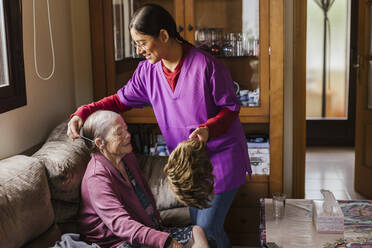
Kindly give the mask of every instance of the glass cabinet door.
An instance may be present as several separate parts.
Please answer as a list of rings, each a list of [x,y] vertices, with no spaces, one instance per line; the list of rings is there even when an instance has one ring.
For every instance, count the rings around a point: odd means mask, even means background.
[[[186,1],[185,10],[185,38],[196,46],[208,52],[217,57],[229,68],[236,87],[237,93],[242,105],[241,114],[241,119],[246,116],[267,116],[268,112],[268,24],[268,0],[195,0],[191,1]],[[260,122],[260,120],[250,118],[251,122]],[[268,119],[264,117],[261,121],[265,123]]]

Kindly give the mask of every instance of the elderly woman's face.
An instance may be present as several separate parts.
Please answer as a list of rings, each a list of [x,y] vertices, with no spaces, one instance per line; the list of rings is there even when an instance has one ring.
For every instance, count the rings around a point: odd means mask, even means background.
[[[127,126],[121,116],[117,116],[117,117],[113,123],[113,124],[107,133],[106,137],[105,138],[105,143],[104,150],[108,153],[115,156],[123,156],[131,152],[132,152],[132,146],[130,142],[131,140],[131,136],[127,129]]]

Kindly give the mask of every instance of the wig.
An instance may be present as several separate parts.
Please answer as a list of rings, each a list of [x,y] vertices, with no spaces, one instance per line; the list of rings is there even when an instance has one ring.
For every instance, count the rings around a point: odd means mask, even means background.
[[[209,158],[206,153],[206,148],[203,142],[196,139],[190,139],[179,144],[169,156],[168,162],[164,168],[164,172],[165,172],[169,181],[171,190],[174,192],[179,201],[188,206],[202,209],[210,207],[209,202],[214,198],[213,190],[214,178],[212,165]]]

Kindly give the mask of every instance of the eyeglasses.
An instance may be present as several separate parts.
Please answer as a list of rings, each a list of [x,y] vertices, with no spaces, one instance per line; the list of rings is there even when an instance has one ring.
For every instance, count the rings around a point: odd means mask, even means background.
[[[134,47],[139,48],[143,51],[146,50],[146,46],[142,44],[139,44],[132,40],[131,43]]]

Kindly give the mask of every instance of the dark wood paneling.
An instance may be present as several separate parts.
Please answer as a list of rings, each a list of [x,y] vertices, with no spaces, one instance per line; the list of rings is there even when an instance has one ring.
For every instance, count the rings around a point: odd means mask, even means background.
[[[235,198],[233,202],[232,207],[236,208],[237,207],[259,207],[260,204],[259,201],[260,198],[268,197],[269,195],[269,187],[268,182],[247,182],[245,185],[241,186],[235,197]]]
[[[365,128],[365,134],[366,132],[365,139],[365,151],[367,151],[365,154],[365,166],[372,169],[372,125],[366,125]]]
[[[259,230],[260,217],[259,212],[260,214],[260,208],[258,207],[253,207],[251,208],[231,208],[227,216],[225,223],[225,228],[226,232],[231,233],[250,233],[255,232]]]
[[[260,240],[259,236],[259,232],[257,229],[257,232],[249,233],[227,233],[231,241],[233,241],[232,244],[235,245],[246,246],[259,247]]]
[[[252,208],[231,208],[229,213],[225,222],[225,230],[229,237],[232,244],[234,245],[257,246],[259,245],[259,230],[260,218],[259,211],[260,211],[259,207],[254,207]]]
[[[260,209],[259,199],[269,197],[269,177],[265,175],[254,175],[251,180],[247,175],[247,182],[239,188],[225,221],[225,229],[228,234],[232,244],[235,245],[243,245],[258,246],[259,239]]]
[[[103,1],[103,10],[104,20],[103,18],[104,27],[105,57],[106,76],[107,94],[110,95],[116,93],[115,87],[116,81],[115,63],[114,52],[114,45],[113,26],[113,22],[112,13],[113,9],[112,5],[112,1]]]
[[[93,84],[94,100],[97,101],[108,95],[106,81],[105,53],[104,27],[104,18],[103,5],[102,0],[89,0],[90,16],[91,37],[92,55],[92,62]]]

